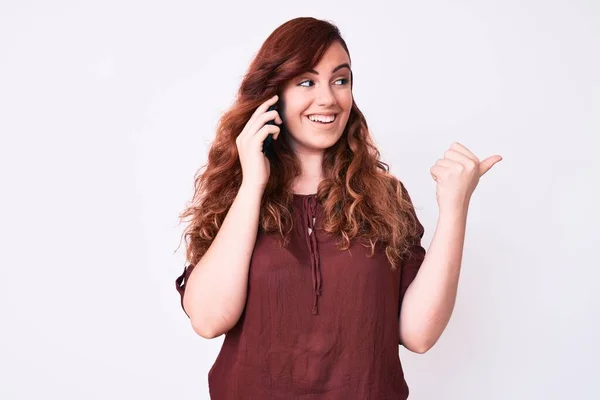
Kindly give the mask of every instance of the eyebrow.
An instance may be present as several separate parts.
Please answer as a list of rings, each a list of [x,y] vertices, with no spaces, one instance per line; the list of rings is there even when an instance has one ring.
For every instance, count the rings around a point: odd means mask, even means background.
[[[344,63],[339,65],[332,70],[332,73],[334,73],[339,70],[343,68],[348,68],[351,72],[351,69],[348,63]],[[306,72],[309,72],[315,74],[315,75],[319,75],[319,72],[313,69],[310,69]]]

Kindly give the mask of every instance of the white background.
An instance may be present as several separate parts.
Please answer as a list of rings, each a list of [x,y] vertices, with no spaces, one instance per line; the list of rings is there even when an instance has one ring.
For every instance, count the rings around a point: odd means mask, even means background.
[[[392,172],[406,183],[427,233],[423,243],[428,247],[436,225],[435,185],[428,170],[454,140],[461,142],[482,158],[495,154],[505,157],[480,182],[471,203],[458,299],[451,322],[437,345],[423,356],[399,348],[412,399],[598,399],[600,317],[598,136],[600,132],[600,4],[595,1],[437,1],[409,2],[247,2],[119,1],[85,2],[2,1],[0,8],[0,231],[0,399],[208,399],[207,375],[224,339],[205,340],[195,334],[180,306],[174,282],[184,263],[184,245],[177,249],[184,226],[177,219],[192,194],[194,173],[203,164],[219,117],[232,103],[243,74],[265,38],[281,23],[301,15],[327,19],[338,25],[350,49],[354,74],[354,95]]]

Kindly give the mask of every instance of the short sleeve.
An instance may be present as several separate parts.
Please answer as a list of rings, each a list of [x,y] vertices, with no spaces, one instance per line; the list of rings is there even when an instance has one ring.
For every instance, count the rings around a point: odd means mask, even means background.
[[[399,312],[405,292],[416,276],[420,268],[425,257],[426,251],[421,244],[421,240],[424,234],[423,226],[419,222],[420,232],[418,242],[411,246],[401,265],[400,290],[399,293]]]
[[[194,267],[194,264],[188,264],[184,269],[182,273],[175,281],[176,288],[180,295],[180,303],[183,310],[189,318],[189,314],[185,310],[183,303],[183,301],[186,285],[189,277]]]

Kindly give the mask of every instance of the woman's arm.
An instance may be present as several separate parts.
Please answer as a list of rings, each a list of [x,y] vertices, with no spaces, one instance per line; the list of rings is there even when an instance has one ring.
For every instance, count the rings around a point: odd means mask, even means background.
[[[439,339],[450,319],[455,303],[460,272],[469,202],[479,180],[493,165],[502,160],[502,156],[496,155],[481,161],[469,150],[459,143],[454,142],[437,163],[429,170],[433,178],[437,182],[436,195],[440,212],[435,233],[427,253],[415,278],[406,290],[401,307],[399,322],[399,330],[400,342],[409,350],[421,353],[428,351]]]
[[[204,338],[214,338],[230,330],[237,322],[243,311],[246,301],[249,264],[256,241],[260,208],[263,191],[259,187],[242,184],[213,242],[190,274],[186,284],[183,300],[183,306],[191,321],[194,331]]]
[[[437,341],[449,322],[455,303],[460,272],[466,225],[467,206],[450,211],[440,213],[436,229],[431,243],[417,275],[406,291],[402,303],[399,324],[400,341],[408,349],[417,353],[423,353],[430,349]]]

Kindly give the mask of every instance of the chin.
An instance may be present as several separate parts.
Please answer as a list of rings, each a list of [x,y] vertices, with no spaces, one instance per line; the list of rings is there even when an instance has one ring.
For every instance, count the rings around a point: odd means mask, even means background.
[[[315,150],[325,150],[335,145],[339,141],[343,134],[343,131],[339,133],[332,133],[316,135],[312,130],[299,138],[292,135],[293,141],[300,145],[302,147],[306,149]]]
[[[340,134],[340,136],[336,136],[334,139],[324,140],[310,142],[306,143],[309,145],[308,147],[315,149],[321,150],[325,150],[335,145],[339,140],[341,136]]]

